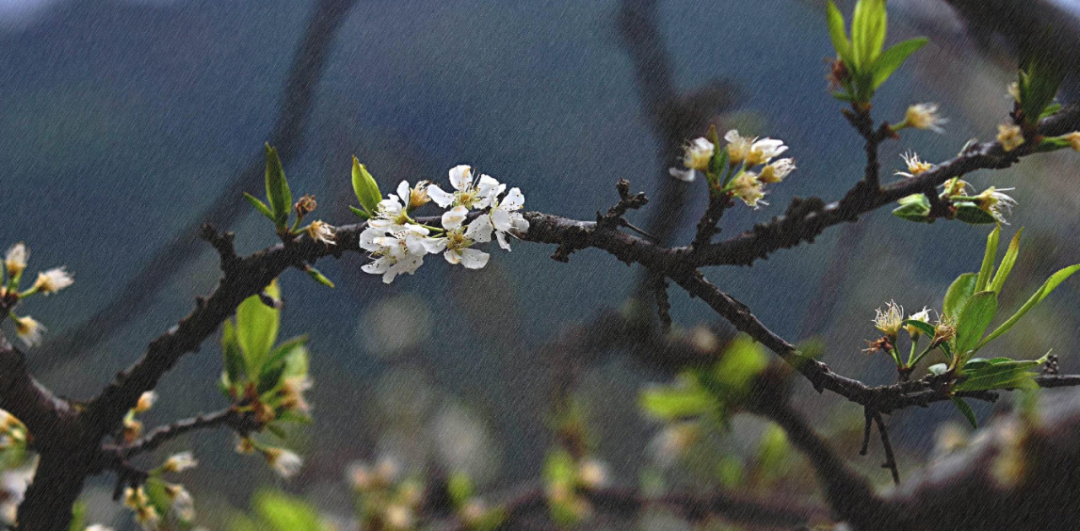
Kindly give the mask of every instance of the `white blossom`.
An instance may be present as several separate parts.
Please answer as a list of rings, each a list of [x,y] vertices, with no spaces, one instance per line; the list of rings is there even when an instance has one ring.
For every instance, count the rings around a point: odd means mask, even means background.
[[[286,479],[293,477],[299,473],[303,464],[302,458],[298,455],[291,451],[279,448],[268,448],[263,451],[264,456],[270,465],[279,476]]]
[[[748,166],[754,166],[760,164],[766,164],[773,158],[785,152],[788,148],[781,140],[768,138],[754,141],[746,158],[746,162]]]
[[[510,246],[505,237],[512,230],[523,232],[529,230],[529,223],[520,212],[524,203],[524,197],[519,188],[514,187],[500,200],[495,200],[490,211],[491,224],[493,225],[499,246],[505,250],[510,251]]]
[[[74,280],[70,274],[62,267],[54,268],[38,274],[38,278],[32,288],[47,295],[55,293],[73,284]]]
[[[192,452],[188,451],[175,454],[168,458],[162,468],[164,472],[176,473],[196,467],[198,463],[194,457]]]
[[[758,180],[764,184],[773,184],[781,182],[796,169],[795,162],[793,158],[783,158],[764,166],[758,176]]]
[[[493,227],[489,216],[480,216],[467,226],[463,226],[464,217],[459,209],[465,207],[458,207],[443,215],[443,226],[446,231],[445,237],[440,238],[441,244],[445,246],[444,258],[451,264],[456,265],[460,264],[469,269],[479,269],[484,267],[490,258],[490,254],[470,247],[474,244],[490,242]]]
[[[434,184],[427,187],[427,192],[430,198],[438,205],[445,208],[451,206],[463,206],[471,210],[475,209],[480,210],[488,207],[495,198],[505,190],[505,185],[487,175],[481,175],[478,181],[474,179],[472,168],[467,165],[459,165],[449,170],[449,180],[455,191],[450,194]]]
[[[47,329],[40,323],[28,315],[23,317],[15,317],[13,318],[18,338],[28,347],[32,347],[41,343],[42,335]]]
[[[941,125],[949,121],[938,114],[939,106],[935,103],[921,103],[909,106],[906,112],[904,123],[908,126],[924,130],[930,130],[937,133],[945,132]]]
[[[1005,217],[1006,214],[1011,214],[1012,208],[1018,204],[1013,198],[1001,192],[1013,190],[1015,188],[997,189],[992,186],[976,196],[976,203],[980,209],[991,215],[997,221],[1004,224],[1008,224]]]
[[[9,278],[18,277],[26,267],[29,254],[29,252],[25,244],[20,242],[10,247],[5,254],[5,265]]]
[[[392,282],[397,275],[405,273],[412,274],[422,265],[424,255],[430,252],[437,252],[438,245],[435,239],[428,237],[430,230],[415,224],[408,224],[401,226],[390,225],[382,229],[369,226],[360,236],[360,247],[369,252],[374,261],[361,267],[364,272],[383,275],[383,282],[388,284]],[[401,227],[391,234],[388,229]]]
[[[873,321],[876,328],[890,338],[895,339],[902,325],[904,318],[904,312],[902,307],[898,305],[893,301],[889,301],[884,311],[880,308],[876,310],[876,315]]]

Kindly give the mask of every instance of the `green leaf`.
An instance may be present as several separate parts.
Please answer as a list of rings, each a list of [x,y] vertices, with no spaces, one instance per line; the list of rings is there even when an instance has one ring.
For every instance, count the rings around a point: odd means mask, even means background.
[[[238,306],[236,314],[236,334],[238,342],[244,354],[248,374],[260,374],[264,361],[272,346],[276,340],[280,323],[280,311],[264,304],[257,294],[246,299]],[[268,295],[276,299],[280,294],[276,279],[263,291]]]
[[[274,348],[270,355],[263,364],[265,369],[279,364],[284,364],[292,356],[297,354],[293,351],[299,350],[306,350],[305,346],[309,336],[304,335],[291,338],[283,343]]]
[[[984,256],[975,286],[975,292],[985,291],[990,281],[993,270],[1000,238],[1000,225],[997,225],[988,237]]]
[[[906,60],[910,55],[924,46],[929,41],[925,36],[904,41],[893,46],[880,55],[873,67],[873,81],[871,86],[875,90],[881,86]]]
[[[996,293],[1000,293],[1003,286],[1015,264],[1018,255],[1020,239],[1024,229],[1022,227],[1014,236],[1011,240],[1006,253],[988,289]]]
[[[839,58],[846,63],[850,63],[851,47],[851,43],[847,36],[844,17],[832,0],[828,0],[826,8],[827,12],[827,21],[830,38]]]
[[[1041,56],[1024,58],[1019,78],[1020,104],[1026,123],[1035,123],[1053,103],[1065,75],[1066,70],[1063,63],[1057,58],[1047,53]]]
[[[955,219],[968,224],[976,225],[980,225],[997,223],[997,221],[992,215],[980,208],[974,203],[966,201],[958,201],[953,204],[955,208]]]
[[[349,208],[352,213],[356,215],[362,219],[366,220],[370,219],[371,216],[366,212],[361,209],[355,207],[350,205]]]
[[[375,213],[377,208],[378,203],[383,199],[377,183],[373,177],[367,170],[365,166],[359,163],[358,159],[354,155],[352,169],[352,185],[356,196],[363,209],[370,215]]]
[[[265,182],[268,201],[273,212],[275,221],[279,227],[286,225],[292,206],[292,196],[285,175],[284,170],[276,150],[266,143],[266,159]]]
[[[243,196],[259,212],[268,219],[276,223],[275,217],[272,211],[260,200],[254,196],[244,191]]]
[[[1076,264],[1065,268],[1053,274],[1029,299],[1016,313],[984,339],[979,345],[980,348],[1008,331],[1025,314],[1044,299],[1059,285],[1080,269],[1080,264]]]
[[[274,366],[264,367],[260,374],[256,392],[260,395],[267,393],[278,388],[281,383],[286,367],[285,363]]]
[[[961,398],[953,396],[951,399],[956,406],[974,428],[978,428],[977,420],[971,407]]]
[[[954,319],[958,318],[963,307],[970,296],[974,293],[977,276],[975,273],[966,273],[961,275],[950,285],[944,298],[943,309],[944,314]]]
[[[315,508],[300,500],[280,493],[264,491],[256,494],[255,501],[256,510],[267,524],[275,531],[326,531]]]
[[[945,373],[948,369],[947,364],[943,363],[940,363],[929,366],[927,371],[934,375],[939,376]]]
[[[224,357],[225,373],[227,382],[230,386],[243,382],[245,375],[244,367],[245,363],[243,355],[237,337],[235,328],[231,321],[227,320],[223,324],[222,347]]]
[[[144,490],[151,505],[155,507],[160,514],[169,514],[171,505],[171,502],[166,490],[166,485],[163,480],[155,476],[151,476],[144,484]]]
[[[901,199],[897,202],[901,205],[892,211],[893,215],[902,219],[918,222],[931,222],[932,220],[929,216],[931,208],[928,198],[923,194],[912,194]]]
[[[644,411],[661,420],[678,420],[702,415],[719,406],[719,401],[699,385],[694,379],[684,375],[679,386],[657,386],[644,389],[640,396],[640,404]]]
[[[906,327],[910,326],[918,329],[923,335],[933,338],[936,332],[935,326],[929,323],[923,321],[917,320],[905,319],[901,324]]]
[[[979,342],[997,312],[997,294],[987,291],[981,291],[971,296],[961,311],[957,324],[957,329],[954,347],[958,355],[963,361],[970,351],[977,350],[977,345],[981,346]]]
[[[80,500],[75,503],[72,508],[72,518],[68,528],[69,531],[84,531],[86,527],[86,512],[87,506],[85,501]]]
[[[309,277],[321,284],[330,288],[335,288],[335,284],[320,272],[320,271],[313,267],[307,266],[305,270]]]
[[[759,344],[748,336],[740,335],[730,343],[720,359],[711,372],[712,381],[718,385],[719,396],[726,397],[734,402],[744,398],[758,374],[768,366],[768,358]]]
[[[860,73],[866,73],[869,67],[875,63],[883,47],[886,36],[887,24],[886,4],[885,0],[859,0],[856,4],[853,16],[852,27],[852,39],[853,59],[855,63],[855,70]]]
[[[452,501],[457,508],[462,506],[475,496],[475,491],[471,480],[466,474],[458,472],[451,475],[447,483],[447,491]]]
[[[1026,360],[1020,361],[1005,359],[978,365],[974,368],[966,366],[959,374],[962,379],[952,386],[955,392],[969,391],[977,391],[1001,389],[1034,389],[1039,387],[1033,379],[1036,374],[1029,371],[1045,362],[1045,358],[1038,360]]]

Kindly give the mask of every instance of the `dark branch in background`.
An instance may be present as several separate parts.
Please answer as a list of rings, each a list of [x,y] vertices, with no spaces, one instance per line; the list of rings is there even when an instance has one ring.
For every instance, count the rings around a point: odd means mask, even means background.
[[[1080,65],[1080,28],[1074,16],[1048,0],[943,0],[949,4],[971,25],[977,41],[985,39],[988,33],[1002,34],[1019,54],[1030,53],[1057,57],[1072,66],[1072,72],[1076,73],[1076,65]]]
[[[987,429],[984,436],[972,441],[972,446],[936,461],[932,468],[917,472],[898,488],[883,497],[896,519],[868,531],[903,531],[915,529],[930,531],[984,531],[990,529],[1037,529],[1043,531],[1073,531],[1080,520],[1080,484],[1076,480],[1076,463],[1080,461],[1080,397],[1074,394],[1069,399],[1043,408],[1042,419],[1032,419],[1024,414],[1004,418]]]
[[[657,143],[660,170],[657,174],[660,185],[653,198],[656,206],[644,229],[662,244],[669,244],[674,232],[682,225],[690,186],[671,177],[666,170],[682,155],[682,147],[689,139],[704,135],[711,117],[730,108],[736,99],[734,87],[722,80],[715,80],[694,92],[683,95],[675,88],[674,61],[664,45],[659,22],[659,9],[657,0],[622,0],[617,16],[618,30],[624,49],[632,61],[644,115]],[[642,276],[635,291],[639,299],[646,300],[648,292],[648,279]]]
[[[890,511],[874,493],[874,489],[865,478],[861,477],[846,466],[841,458],[814,431],[800,414],[791,408],[786,396],[777,396],[776,390],[770,388],[755,397],[750,407],[753,412],[768,418],[783,428],[792,444],[805,455],[816,472],[819,482],[825,490],[826,498],[836,517],[864,529],[876,529],[879,522],[891,520]]]
[[[166,284],[187,265],[199,257],[203,250],[198,243],[200,225],[210,223],[227,229],[248,213],[250,206],[239,200],[243,192],[254,192],[262,188],[265,164],[262,148],[247,167],[231,180],[212,204],[194,216],[192,222],[168,239],[168,243],[158,251],[140,271],[131,277],[118,295],[86,321],[60,337],[47,343],[35,353],[35,370],[46,370],[72,358],[77,351],[85,352],[136,317]],[[269,138],[270,144],[276,147],[281,159],[293,160],[302,147],[305,127],[314,102],[314,93],[324,68],[336,32],[357,0],[317,0],[284,84],[278,117]]]

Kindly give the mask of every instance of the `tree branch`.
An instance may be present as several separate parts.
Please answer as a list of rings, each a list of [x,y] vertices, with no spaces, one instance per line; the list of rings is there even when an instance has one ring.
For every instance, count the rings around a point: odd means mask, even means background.
[[[768,223],[757,225],[754,229],[724,241],[702,247],[692,253],[686,248],[678,249],[693,255],[694,267],[725,265],[750,265],[778,250],[793,247],[807,241],[812,241],[827,228],[837,224],[856,221],[859,216],[913,194],[935,192],[935,187],[954,177],[960,177],[977,170],[1006,168],[1016,163],[1020,158],[1031,154],[1034,146],[1026,144],[1011,152],[1005,152],[997,142],[976,144],[955,158],[943,162],[916,177],[885,186],[877,192],[859,183],[839,201],[826,204],[819,199],[794,200],[785,214]],[[1080,105],[1070,104],[1058,114],[1043,121],[1039,129],[1040,134],[1048,136],[1062,135],[1080,128]]]
[[[259,428],[259,424],[251,412],[243,412],[230,408],[178,421],[168,425],[159,427],[148,433],[143,437],[127,445],[108,445],[104,447],[104,451],[111,451],[124,458],[132,457],[139,454],[153,451],[166,442],[187,433],[198,430],[226,427],[243,436]]]

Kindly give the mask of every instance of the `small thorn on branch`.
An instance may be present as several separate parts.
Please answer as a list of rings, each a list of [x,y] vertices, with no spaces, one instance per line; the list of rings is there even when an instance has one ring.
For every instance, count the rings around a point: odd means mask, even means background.
[[[222,270],[227,273],[231,272],[240,261],[240,257],[236,253],[234,245],[234,233],[230,232],[218,233],[217,229],[210,223],[204,223],[201,228],[200,236],[212,245],[218,253],[220,257]]]
[[[620,179],[616,185],[616,188],[620,198],[619,202],[615,205],[608,209],[606,214],[597,213],[597,224],[602,227],[612,230],[619,226],[630,226],[622,217],[630,210],[638,209],[644,206],[648,203],[648,197],[642,192],[631,195],[630,190],[630,183],[625,179]]]

